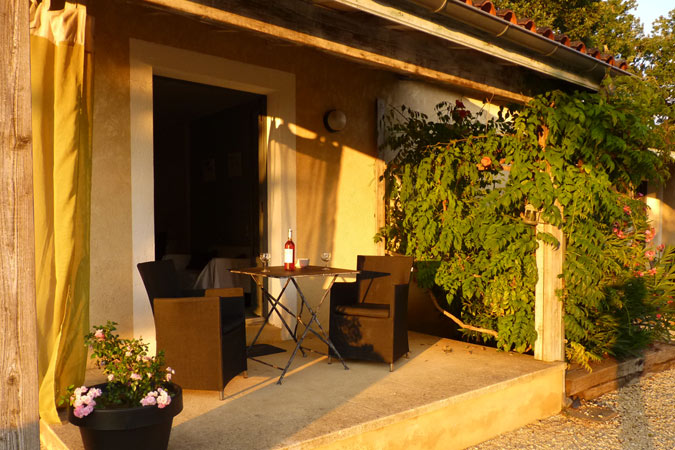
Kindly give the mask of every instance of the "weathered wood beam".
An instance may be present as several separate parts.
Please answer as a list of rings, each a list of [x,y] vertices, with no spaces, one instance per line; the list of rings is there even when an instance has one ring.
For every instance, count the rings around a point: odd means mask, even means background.
[[[312,3],[295,0],[276,0],[272,2],[264,0],[127,0],[132,3],[147,5],[191,17],[212,24],[231,26],[310,47],[398,73],[451,85],[462,92],[482,98],[489,97],[496,101],[525,102],[533,95],[531,91],[547,84],[546,79],[531,84],[531,74],[519,67],[497,69],[488,58],[476,58],[461,51],[454,51],[444,42],[423,33],[404,33],[386,29],[387,22],[372,16],[360,14],[356,18],[351,14],[318,7]]]
[[[0,449],[39,449],[38,383],[34,265],[32,156],[29,15],[29,2],[25,0],[0,1],[0,105],[0,230]]]
[[[560,246],[556,248],[540,241],[536,254],[536,260],[538,272],[538,279],[535,290],[535,328],[537,335],[534,347],[534,353],[535,359],[546,361],[565,361],[563,306],[556,293],[557,290],[562,288],[562,279],[558,276],[562,273],[565,253],[565,237],[561,229],[550,224],[537,224],[537,233],[546,232],[552,234],[560,242]]]

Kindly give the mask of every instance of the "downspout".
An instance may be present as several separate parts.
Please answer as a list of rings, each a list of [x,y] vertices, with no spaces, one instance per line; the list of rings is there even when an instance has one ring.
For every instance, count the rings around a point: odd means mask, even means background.
[[[572,48],[529,30],[521,26],[460,1],[452,0],[407,0],[424,7],[435,13],[441,14],[481,30],[498,38],[504,39],[529,49],[545,57],[550,57],[554,55],[560,60],[577,68],[579,72],[585,73],[594,72],[598,77],[603,77],[606,70],[610,69],[624,75],[630,75],[630,73],[587,54],[582,53]]]

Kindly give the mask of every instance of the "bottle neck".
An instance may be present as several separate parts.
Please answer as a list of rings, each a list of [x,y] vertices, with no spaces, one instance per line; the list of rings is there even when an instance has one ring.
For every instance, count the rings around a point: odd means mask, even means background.
[[[292,229],[289,229],[288,232],[288,239],[291,240],[292,240]]]

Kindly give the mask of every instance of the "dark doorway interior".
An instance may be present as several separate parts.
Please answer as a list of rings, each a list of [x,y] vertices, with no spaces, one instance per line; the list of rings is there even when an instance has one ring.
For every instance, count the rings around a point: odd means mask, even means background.
[[[264,163],[260,147],[261,121],[266,109],[266,96],[157,76],[153,76],[154,154],[155,256],[157,260],[172,259],[179,271],[181,283],[185,288],[192,288],[202,270],[214,258],[246,260],[246,266],[255,265],[255,257],[265,245],[262,214],[266,190],[260,168]],[[249,288],[247,294],[249,313],[256,310],[255,290]]]

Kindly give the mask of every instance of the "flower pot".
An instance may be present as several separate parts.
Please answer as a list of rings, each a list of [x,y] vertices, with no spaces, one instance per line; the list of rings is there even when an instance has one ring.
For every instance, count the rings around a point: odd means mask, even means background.
[[[167,450],[172,425],[173,417],[182,411],[182,390],[179,385],[172,384],[170,390],[175,393],[170,404],[161,409],[156,406],[140,406],[136,408],[112,409],[97,409],[87,416],[78,419],[73,413],[73,407],[69,407],[69,422],[79,427],[85,450]],[[93,386],[105,390],[106,383]]]

